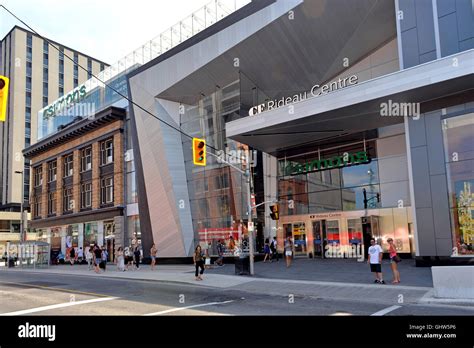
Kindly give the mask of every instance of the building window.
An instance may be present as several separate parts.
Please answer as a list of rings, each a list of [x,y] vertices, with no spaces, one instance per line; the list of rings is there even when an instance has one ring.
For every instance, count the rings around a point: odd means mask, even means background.
[[[108,139],[108,140],[101,142],[100,146],[101,150],[101,165],[105,165],[113,162],[113,139]]]
[[[47,41],[43,41],[43,51],[46,53],[50,52],[49,51],[49,45]]]
[[[222,177],[221,175],[220,177],[219,175],[215,177],[215,182],[216,188],[217,190],[222,189],[228,188],[229,186],[229,178],[228,173],[223,173]]]
[[[73,154],[69,154],[69,155],[64,156],[64,177],[68,177],[73,175]]]
[[[86,148],[81,150],[81,172],[91,170],[92,164],[92,147],[88,147]]]
[[[453,241],[453,251],[452,256],[457,257],[472,257],[474,253],[474,153],[472,133],[474,133],[474,113],[471,113],[442,120],[442,126],[447,174],[452,237]]]
[[[48,181],[51,182],[56,181],[57,175],[57,161],[55,160],[48,163]]]
[[[31,121],[31,107],[27,107],[29,106],[25,107],[25,120],[29,122]]]
[[[42,184],[42,173],[43,175],[42,169],[43,169],[41,165],[38,167],[34,168],[34,179],[35,187],[41,186]]]
[[[43,53],[43,64],[44,66],[48,66],[49,62],[49,54],[45,53]]]
[[[90,183],[85,183],[81,185],[81,208],[90,208],[92,205],[92,184]]]
[[[89,57],[87,63],[88,67],[87,69],[88,71],[88,79],[92,78],[92,61]]]
[[[31,91],[32,85],[32,78],[27,76],[26,79],[26,89],[30,91]]]
[[[106,204],[113,203],[113,177],[106,177],[108,178],[103,178],[101,181],[101,203],[102,205]]]
[[[25,93],[26,97],[26,106],[31,107],[31,92],[26,91],[28,92]]]
[[[72,188],[66,188],[65,190],[64,188],[63,207],[63,211],[66,212],[72,211],[72,210],[74,206],[73,196],[73,192]]]
[[[100,65],[100,71],[103,71],[105,68],[105,66],[102,62]]]
[[[48,215],[51,215],[56,214],[56,191],[52,192],[51,191],[48,195]]]
[[[48,70],[47,66],[46,68],[45,66],[43,69],[43,81],[47,82],[49,77],[48,72],[49,74]]]
[[[33,199],[33,214],[34,218],[37,218],[41,216],[41,198],[38,196],[34,196]]]
[[[32,60],[32,47],[27,47],[27,55],[26,53],[27,60]]]
[[[32,76],[32,62],[27,61],[26,64],[26,75],[30,77]]]
[[[60,86],[58,87],[58,91],[59,97],[60,97],[64,95],[64,87]]]
[[[78,78],[74,78],[73,81],[74,88],[78,87]]]
[[[27,34],[27,47],[32,47],[32,36],[31,34]]]

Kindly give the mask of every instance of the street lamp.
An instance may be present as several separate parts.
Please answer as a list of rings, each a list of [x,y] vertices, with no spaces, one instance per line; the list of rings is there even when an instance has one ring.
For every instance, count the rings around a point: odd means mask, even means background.
[[[24,241],[24,213],[23,209],[24,197],[24,172],[22,171],[15,171],[15,174],[20,174],[21,176],[21,188],[22,186],[21,195],[21,199],[20,208],[21,212],[20,225],[20,242],[23,243]]]

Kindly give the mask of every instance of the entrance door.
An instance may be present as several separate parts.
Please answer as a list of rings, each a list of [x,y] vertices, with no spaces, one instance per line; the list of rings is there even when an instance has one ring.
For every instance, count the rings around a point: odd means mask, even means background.
[[[294,223],[293,226],[293,235],[294,247],[295,257],[300,256],[307,256],[306,234],[305,229],[305,223]]]
[[[315,220],[317,221],[312,221],[313,234],[314,248],[314,257],[317,258],[324,258],[324,255],[326,243],[325,222],[324,220]]]

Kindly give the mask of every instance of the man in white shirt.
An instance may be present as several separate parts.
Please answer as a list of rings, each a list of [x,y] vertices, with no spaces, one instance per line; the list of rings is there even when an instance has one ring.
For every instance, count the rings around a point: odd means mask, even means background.
[[[371,245],[368,250],[368,262],[370,265],[371,270],[375,275],[375,279],[374,283],[385,284],[382,273],[381,266],[382,262],[383,252],[382,248],[376,242],[373,237],[370,241]]]

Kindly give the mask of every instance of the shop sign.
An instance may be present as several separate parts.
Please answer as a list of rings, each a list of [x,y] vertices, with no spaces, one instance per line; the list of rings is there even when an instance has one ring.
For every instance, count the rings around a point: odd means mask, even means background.
[[[66,95],[60,98],[53,103],[42,109],[43,113],[43,119],[47,119],[54,116],[61,110],[67,108],[80,101],[86,96],[87,92],[86,85],[81,86],[76,88],[70,92]]]
[[[339,79],[326,84],[321,86],[318,84],[313,85],[309,93],[305,92],[282,98],[278,100],[270,100],[258,105],[254,106],[249,109],[249,116],[253,116],[261,113],[265,111],[269,111],[275,109],[305,100],[311,97],[317,97],[331,92],[340,89],[356,84],[357,84],[358,80],[358,75],[351,75],[351,76]]]
[[[345,153],[341,156],[335,156],[330,158],[322,159],[318,159],[304,163],[290,162],[286,165],[284,172],[284,176],[292,176],[307,173],[347,167],[364,163],[369,163],[370,159],[368,153],[364,151],[353,153]]]

